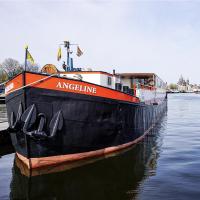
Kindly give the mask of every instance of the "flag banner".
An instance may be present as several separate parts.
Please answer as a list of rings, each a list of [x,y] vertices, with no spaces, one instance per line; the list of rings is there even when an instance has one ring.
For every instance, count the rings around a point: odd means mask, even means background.
[[[83,53],[80,48],[81,47],[77,46],[77,52],[76,54],[79,58]]]
[[[61,47],[59,47],[57,55],[57,60],[59,61],[60,60],[62,56]]]
[[[27,51],[27,55],[26,59],[32,63],[33,64],[34,64],[34,60],[30,53],[29,53],[28,49],[26,49]]]

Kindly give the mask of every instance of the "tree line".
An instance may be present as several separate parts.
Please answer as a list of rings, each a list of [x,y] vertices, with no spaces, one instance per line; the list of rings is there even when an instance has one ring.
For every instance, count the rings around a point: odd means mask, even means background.
[[[10,79],[23,71],[24,69],[25,64],[18,61],[12,58],[7,58],[1,63],[0,64],[0,83],[4,82]],[[39,64],[33,64],[29,62],[27,62],[26,72],[27,71],[38,72],[40,68]]]

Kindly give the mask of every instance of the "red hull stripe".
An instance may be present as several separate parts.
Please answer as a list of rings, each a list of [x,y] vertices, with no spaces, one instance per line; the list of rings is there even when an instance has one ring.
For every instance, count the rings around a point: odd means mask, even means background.
[[[36,158],[31,158],[29,159],[25,157],[18,153],[16,153],[18,157],[29,169],[31,168],[35,169],[37,168],[41,168],[47,166],[56,165],[67,162],[72,162],[85,159],[94,157],[98,157],[102,156],[118,151],[129,147],[141,141],[148,133],[153,127],[152,125],[142,136],[141,136],[133,141],[123,144],[117,146],[109,147],[103,149],[87,152],[79,153],[64,155],[55,156]]]
[[[49,78],[47,76],[38,74],[26,73],[26,85],[30,85],[32,87],[46,89],[58,91],[68,92],[82,94],[101,97],[107,98],[124,101],[131,102],[139,102],[138,98],[118,91],[107,88],[93,84],[77,80],[74,80],[56,77],[51,77]],[[6,88],[8,88],[12,85],[12,89],[9,90],[5,93],[8,94],[22,87],[22,75],[20,76],[15,78],[9,82],[7,83]],[[45,81],[38,81],[45,78],[46,77],[48,78],[44,80]],[[21,78],[21,81],[18,80]]]
[[[6,83],[5,92],[6,95],[12,92],[13,91],[18,89],[22,87],[23,85],[23,79],[22,74],[21,74],[17,76],[10,81]]]

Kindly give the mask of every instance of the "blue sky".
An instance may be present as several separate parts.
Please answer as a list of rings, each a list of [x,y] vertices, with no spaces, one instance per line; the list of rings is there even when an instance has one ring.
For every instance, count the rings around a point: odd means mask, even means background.
[[[24,48],[25,44],[29,44],[29,49],[36,62],[42,66],[47,63],[55,64],[59,68],[63,62],[57,62],[56,58],[58,46],[63,40],[69,40],[72,42],[78,43],[84,52],[84,56],[77,58],[74,54],[76,67],[91,67],[95,70],[111,71],[115,68],[117,72],[154,72],[167,82],[176,82],[181,74],[192,82],[200,83],[200,2],[196,1],[119,1],[57,1],[48,0],[32,1],[19,1],[0,0],[0,42],[1,46],[0,51],[0,64],[6,58],[11,57],[23,62],[24,60]],[[63,54],[67,53],[63,49]]]

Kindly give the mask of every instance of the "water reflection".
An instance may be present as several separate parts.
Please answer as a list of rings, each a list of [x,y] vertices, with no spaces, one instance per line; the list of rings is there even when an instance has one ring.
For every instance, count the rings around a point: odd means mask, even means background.
[[[19,160],[16,160],[13,167],[13,175],[11,185],[10,199],[79,199],[83,200],[85,199],[90,200],[125,199],[135,199],[140,189],[142,181],[146,178],[155,175],[156,171],[157,162],[162,144],[163,132],[166,126],[166,116],[164,116],[161,123],[152,130],[150,136],[146,137],[145,141],[124,152],[122,152],[117,155],[108,157],[89,164],[77,167],[77,162],[74,169],[72,165],[64,165],[49,169],[46,171],[36,171],[32,172],[33,176],[29,177],[26,170],[20,164]],[[88,162],[94,162],[92,160],[88,160]],[[55,173],[52,172],[54,168]]]

